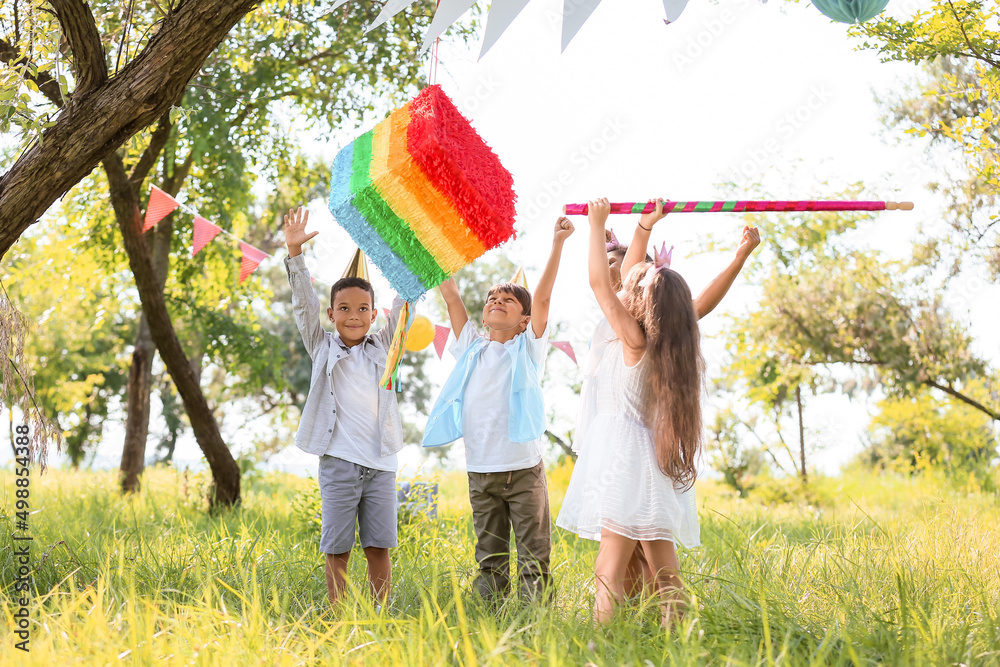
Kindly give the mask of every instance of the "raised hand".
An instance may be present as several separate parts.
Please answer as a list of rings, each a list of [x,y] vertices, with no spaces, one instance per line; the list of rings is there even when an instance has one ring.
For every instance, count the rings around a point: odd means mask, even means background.
[[[606,198],[600,198],[588,202],[588,220],[592,226],[604,226],[610,213],[610,201]]]
[[[307,234],[306,229],[309,214],[308,209],[301,205],[298,209],[289,209],[288,213],[284,215],[284,232],[287,250],[291,258],[301,253],[301,246],[319,233],[317,230]]]
[[[758,229],[755,227],[744,226],[743,230],[741,240],[737,250],[737,256],[745,260],[760,243],[760,235]]]
[[[575,227],[568,217],[563,216],[558,219],[555,224],[553,243],[563,243],[575,231]]]
[[[656,223],[668,214],[663,210],[663,198],[656,198],[658,199],[648,201],[655,204],[655,210],[647,213],[643,213],[640,218],[639,225],[649,232]]]

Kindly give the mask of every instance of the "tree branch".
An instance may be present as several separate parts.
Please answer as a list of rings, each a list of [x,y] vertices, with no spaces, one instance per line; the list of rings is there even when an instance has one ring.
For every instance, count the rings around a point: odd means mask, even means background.
[[[980,60],[985,63],[989,64],[995,68],[1000,69],[1000,63],[982,54],[974,47],[956,10],[951,0],[947,0],[953,16],[961,32],[965,42],[969,49],[974,55],[975,58]]]
[[[257,4],[256,0],[200,0],[179,3],[175,12],[171,11],[142,51],[115,76],[87,95],[71,97],[53,125],[42,132],[41,138],[26,149],[11,168],[0,176],[0,258],[16,241],[55,201],[130,137],[155,121],[177,100],[209,54],[215,49],[234,25]],[[56,0],[64,5],[71,0]]]
[[[295,65],[300,67],[328,57],[338,57],[344,55],[348,49],[344,48],[338,49],[328,49],[317,53],[312,56],[294,61]]]
[[[940,390],[964,403],[965,403],[989,416],[996,421],[1000,421],[1000,412],[996,412],[986,407],[980,403],[948,386],[939,384],[931,379],[923,382],[926,385]]]
[[[568,456],[573,460],[577,460],[577,455],[568,444],[567,445],[563,439],[559,437],[549,430],[545,430],[544,434],[548,437],[551,442],[559,446],[564,452]]]
[[[173,125],[170,120],[170,108],[160,117],[156,129],[151,136],[148,145],[133,168],[128,178],[134,186],[139,186],[145,180],[167,142]]]
[[[0,62],[3,62],[13,68],[21,67],[25,68],[24,78],[34,82],[42,93],[55,105],[60,108],[64,105],[59,83],[46,72],[42,72],[34,76],[30,74],[31,62],[25,57],[18,58],[19,52],[13,45],[0,38]]]
[[[82,0],[49,0],[55,12],[73,54],[73,66],[76,76],[76,86],[73,93],[83,95],[107,82],[108,78],[107,66],[103,47],[96,23],[88,5]]]

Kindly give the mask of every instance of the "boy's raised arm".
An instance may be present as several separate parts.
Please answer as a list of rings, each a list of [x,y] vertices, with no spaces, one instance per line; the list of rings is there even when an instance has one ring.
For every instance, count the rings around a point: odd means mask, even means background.
[[[309,273],[301,256],[301,245],[316,236],[319,232],[306,233],[305,229],[308,218],[308,211],[302,206],[297,210],[291,210],[284,217],[284,230],[288,256],[286,263],[292,294],[293,311],[297,326],[305,346],[311,358],[325,340],[325,332],[319,322],[320,304],[311,283]]]
[[[375,335],[386,350],[391,344],[393,336],[397,326],[402,308],[406,301],[397,295],[393,298],[391,309],[387,317],[387,323]],[[415,314],[415,305],[410,311],[410,318]]]
[[[754,248],[760,243],[760,235],[756,227],[750,227],[744,226],[741,241],[734,259],[694,300],[694,307],[699,319],[711,312],[721,301],[728,291]]]
[[[439,291],[446,304],[453,332],[456,339],[460,337],[469,319],[467,311],[457,286],[453,278],[450,278],[439,285]]]
[[[561,217],[556,221],[551,252],[532,299],[531,325],[536,339],[540,338],[546,328],[550,306],[552,290],[559,267],[563,245],[575,229],[571,221],[565,217]]]

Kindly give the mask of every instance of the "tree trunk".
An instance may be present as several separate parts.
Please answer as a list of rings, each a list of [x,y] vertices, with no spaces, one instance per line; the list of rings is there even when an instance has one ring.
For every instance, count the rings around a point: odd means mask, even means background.
[[[81,2],[63,2],[53,3],[73,53],[78,85],[56,118],[55,125],[43,131],[41,139],[25,150],[12,167],[0,177],[0,259],[23,233],[61,196],[132,136],[149,125],[172,106],[208,56],[242,17],[254,8],[258,0],[199,0],[178,3],[176,10],[169,12],[157,31],[140,54],[109,79],[100,54],[100,36],[86,5]]]
[[[240,475],[238,466],[223,440],[211,410],[201,390],[199,380],[179,341],[166,307],[162,288],[155,273],[150,252],[141,233],[141,218],[137,199],[125,171],[120,157],[114,152],[103,161],[108,175],[112,203],[123,237],[126,251],[152,338],[182,400],[196,439],[208,462],[214,481],[211,499],[212,507],[238,504],[240,499]]]
[[[134,347],[127,389],[126,405],[127,417],[120,469],[120,481],[122,493],[128,493],[138,491],[140,487],[139,477],[144,469],[145,453],[150,410],[150,398],[152,374],[152,363],[156,349],[151,337],[146,317],[141,315]]]
[[[800,476],[803,482],[807,482],[806,459],[806,454],[804,438],[804,431],[803,412],[801,396],[801,389],[800,385],[796,385],[796,399],[798,414],[798,419],[800,446]]]
[[[152,388],[152,365],[156,350],[144,312],[140,317],[128,383],[126,409],[127,413],[120,474],[121,489],[123,493],[138,491],[140,487],[139,477],[144,469],[150,410],[150,399]],[[153,268],[159,290],[162,295],[169,269],[173,217],[172,213],[162,220],[148,237],[152,242]],[[118,183],[119,187],[115,196],[120,199],[115,207],[116,219],[119,211],[137,211],[139,206],[138,183],[131,179]],[[109,183],[114,179],[120,180],[125,171],[107,170]],[[179,187],[171,183],[167,187],[168,194],[175,196]],[[134,221],[121,219],[119,225],[134,224]],[[121,200],[125,191],[130,192],[129,200]],[[162,127],[169,127],[169,120]]]

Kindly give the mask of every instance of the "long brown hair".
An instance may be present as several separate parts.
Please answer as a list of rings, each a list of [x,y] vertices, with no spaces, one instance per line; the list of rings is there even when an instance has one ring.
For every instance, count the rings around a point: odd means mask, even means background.
[[[646,336],[645,387],[644,413],[647,425],[653,432],[658,464],[662,472],[687,489],[696,479],[696,461],[702,449],[702,418],[700,403],[705,361],[701,353],[698,321],[689,287],[678,273],[669,269],[657,270],[648,288],[638,286],[652,264],[644,263],[633,269],[626,278],[624,304],[636,319]]]

